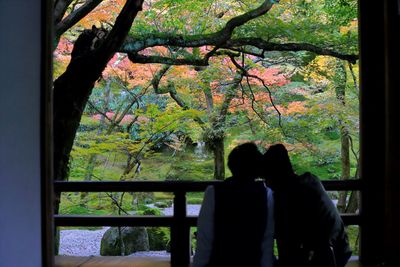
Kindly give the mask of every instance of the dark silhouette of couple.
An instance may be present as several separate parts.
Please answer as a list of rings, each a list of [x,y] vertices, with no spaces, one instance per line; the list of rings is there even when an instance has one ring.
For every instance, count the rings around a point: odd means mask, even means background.
[[[350,257],[351,253],[345,228],[337,209],[327,195],[318,178],[310,173],[299,175],[295,174],[292,167],[288,152],[282,144],[271,145],[263,156],[254,143],[245,143],[234,148],[228,156],[228,166],[233,176],[221,183],[207,188],[199,216],[197,234],[197,246],[193,262],[193,267],[268,267],[276,266],[283,267],[344,267]],[[278,255],[274,256],[274,239],[276,239]]]

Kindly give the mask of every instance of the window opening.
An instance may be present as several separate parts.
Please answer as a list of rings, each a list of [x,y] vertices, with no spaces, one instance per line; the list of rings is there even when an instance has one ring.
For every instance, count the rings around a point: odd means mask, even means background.
[[[201,181],[222,180],[230,174],[225,162],[229,151],[237,144],[253,140],[263,152],[269,145],[277,142],[284,143],[288,148],[297,173],[309,171],[324,180],[340,180],[359,179],[359,102],[357,1],[239,1],[171,1],[167,0],[125,1],[86,1],[56,1],[54,8],[55,27],[54,50],[54,91],[55,181]],[[164,211],[173,201],[173,192],[150,192],[147,188],[144,192],[62,192],[54,212],[61,215],[73,214],[116,215]],[[330,191],[332,198],[341,212],[357,213],[359,208],[358,191]],[[202,192],[188,190],[186,196],[188,204],[198,208],[202,200]],[[357,254],[358,226],[353,226],[348,229]],[[65,254],[63,236],[69,230],[61,229],[60,253]]]

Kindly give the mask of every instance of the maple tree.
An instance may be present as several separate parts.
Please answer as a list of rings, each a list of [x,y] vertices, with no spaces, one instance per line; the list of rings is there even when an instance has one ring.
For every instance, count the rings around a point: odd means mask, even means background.
[[[338,0],[328,5],[325,1],[295,1],[294,4],[288,1],[282,1],[277,5],[271,1],[248,1],[244,2],[210,1],[173,1],[169,0],[149,1],[126,1],[121,12],[122,1],[59,1],[55,2],[56,41],[59,48],[65,47],[64,53],[56,49],[56,57],[61,59],[56,69],[58,78],[54,81],[54,99],[55,169],[56,179],[61,180],[66,179],[69,156],[80,119],[96,81],[101,77],[104,70],[120,60],[130,69],[128,61],[141,65],[144,71],[149,64],[155,64],[150,73],[130,70],[132,86],[141,86],[150,80],[152,87],[157,94],[169,94],[180,108],[189,109],[191,105],[179,94],[183,88],[178,86],[182,79],[178,74],[175,80],[171,79],[163,83],[162,78],[174,65],[175,74],[184,73],[191,77],[199,76],[196,69],[207,69],[220,60],[231,63],[231,82],[237,86],[231,93],[225,94],[220,107],[221,114],[210,120],[212,132],[216,133],[216,140],[220,139],[218,127],[224,124],[224,116],[240,99],[236,97],[236,90],[248,91],[244,101],[243,110],[251,108],[250,116],[259,116],[261,111],[269,113],[271,106],[263,108],[263,101],[272,104],[270,93],[262,84],[264,72],[269,72],[272,68],[265,68],[268,64],[264,62],[264,68],[253,68],[252,57],[261,61],[276,60],[277,57],[287,61],[297,53],[303,50],[307,52],[303,59],[310,55],[326,55],[354,63],[358,59],[356,40],[353,32],[338,27],[352,26],[354,14],[348,11],[354,10],[354,1],[345,4]],[[84,30],[75,41],[71,40],[75,30],[92,25],[105,25],[112,30],[94,27],[90,30]],[[283,114],[301,109],[301,103],[293,103]],[[199,115],[195,120],[202,125],[202,119]],[[217,177],[221,177],[223,171],[219,171]],[[251,87],[260,88],[252,92]],[[109,22],[116,18],[115,24]],[[67,66],[68,57],[70,53],[70,61]],[[280,108],[272,107],[276,112]],[[208,83],[217,82],[210,79]],[[211,101],[205,100],[211,106]]]
[[[55,0],[54,7],[54,171],[56,180],[67,180],[70,158],[74,159],[70,167],[81,179],[92,180],[99,163],[112,155],[123,158],[124,162],[119,172],[106,172],[116,180],[128,180],[137,178],[137,170],[144,159],[153,155],[162,146],[166,145],[175,151],[182,151],[189,139],[205,141],[212,150],[215,180],[225,178],[225,149],[245,141],[254,141],[262,146],[277,142],[284,142],[292,152],[296,169],[317,172],[324,168],[329,175],[342,178],[357,177],[358,161],[357,146],[358,136],[358,111],[357,82],[352,67],[357,68],[358,51],[357,24],[357,1],[297,0],[249,0],[237,1],[215,0],[126,0]],[[83,192],[81,204],[86,205],[86,196]],[[55,213],[60,208],[56,202]]]

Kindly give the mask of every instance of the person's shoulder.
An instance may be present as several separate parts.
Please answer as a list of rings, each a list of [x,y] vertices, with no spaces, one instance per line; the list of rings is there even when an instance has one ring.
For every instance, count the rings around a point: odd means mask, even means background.
[[[319,178],[315,175],[309,172],[306,172],[299,176],[299,182],[305,190],[309,191],[313,191],[318,192],[323,191],[323,187],[321,182]]]
[[[306,172],[301,175],[299,175],[299,180],[304,183],[320,183],[320,179],[315,175],[309,172]]]
[[[236,182],[238,179],[236,177],[230,176],[232,177],[229,177],[224,180],[223,179],[223,183],[229,183]]]
[[[214,194],[215,189],[215,185],[211,185],[207,186],[207,187],[204,192],[205,192],[206,196],[208,194]]]
[[[226,188],[237,187],[241,185],[245,182],[245,180],[238,177],[233,176],[226,178],[222,183],[218,183],[217,186]]]

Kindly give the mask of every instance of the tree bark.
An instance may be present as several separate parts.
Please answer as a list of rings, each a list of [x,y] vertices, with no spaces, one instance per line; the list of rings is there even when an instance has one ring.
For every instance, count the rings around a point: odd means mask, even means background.
[[[87,0],[84,4],[77,9],[72,11],[69,15],[64,18],[65,19],[58,18],[55,25],[55,37],[57,41],[63,33],[73,26],[88,14],[102,2],[104,0]],[[63,14],[64,15],[66,10],[65,9]],[[69,1],[67,2],[71,2],[73,1]]]
[[[244,75],[237,71],[233,84],[229,87],[225,93],[225,97],[217,115],[213,118],[210,119],[211,123],[211,127],[205,135],[206,142],[209,148],[213,151],[214,157],[214,180],[223,180],[225,177],[225,164],[224,141],[225,131],[226,119],[228,112],[229,107],[232,100],[236,95],[239,84],[242,80],[243,76]]]
[[[212,143],[213,148],[214,158],[214,179],[217,180],[224,180],[225,176],[225,163],[224,142],[224,138],[222,135],[221,137],[213,139],[213,145]]]
[[[347,125],[343,121],[339,119],[339,124],[341,136],[341,180],[346,180],[350,178],[350,143],[348,129]],[[346,95],[346,88],[347,78],[346,71],[344,63],[337,59],[336,75],[335,79],[336,87],[335,85],[336,96],[343,108],[345,107],[346,103],[345,99]],[[347,199],[348,191],[343,191],[339,193],[339,197],[337,207],[340,212],[345,212],[347,203]]]
[[[69,5],[70,5],[73,0],[58,0],[54,1],[53,15],[54,23],[57,24],[61,21],[67,10]]]
[[[187,65],[208,66],[208,58],[174,58],[158,56],[144,56],[137,53],[149,47],[160,46],[197,47],[206,46],[217,46],[221,39],[217,37],[217,33],[204,35],[194,36],[177,35],[175,34],[164,35],[157,34],[147,35],[145,37],[139,36],[132,38],[128,38],[117,52],[127,53],[132,62],[141,63],[157,63],[173,65]],[[250,38],[237,38],[228,40],[219,47],[234,51],[243,52],[242,47],[251,46],[264,51],[253,54],[264,59],[266,51],[289,51],[294,52],[307,51],[318,55],[329,56],[339,59],[345,60],[353,64],[358,60],[359,56],[355,54],[342,53],[328,48],[321,47],[307,43],[274,43],[258,38],[248,37]]]
[[[214,108],[213,98],[212,95],[211,88],[207,86],[208,87],[203,89],[204,93],[207,107],[207,113],[210,117]]]
[[[71,61],[66,70],[54,83],[54,104],[53,115],[54,137],[54,180],[66,180],[68,175],[68,163],[72,147],[82,114],[86,105],[95,83],[100,77],[108,62],[114,54],[117,49],[121,46],[127,35],[134,19],[142,7],[142,0],[128,0],[117,18],[114,26],[110,33],[105,33],[104,30],[93,28],[90,30],[86,30],[80,35],[75,44],[72,52]],[[56,215],[58,213],[59,203],[59,196],[56,196],[56,202],[54,206]]]
[[[350,163],[349,142],[348,133],[345,126],[343,126],[341,130],[341,180],[346,180],[350,178]],[[339,193],[339,197],[337,207],[340,212],[345,212],[346,208],[347,202],[348,191],[343,191]]]

